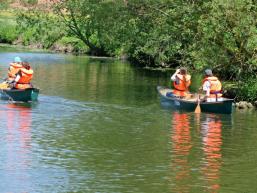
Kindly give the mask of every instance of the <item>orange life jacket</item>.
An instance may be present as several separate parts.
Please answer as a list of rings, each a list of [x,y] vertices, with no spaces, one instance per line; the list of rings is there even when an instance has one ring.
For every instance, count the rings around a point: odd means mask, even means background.
[[[212,77],[207,77],[203,80],[203,84],[207,81],[211,82],[210,83],[210,96],[208,97],[212,98],[217,97],[221,97],[222,95],[221,93],[222,85],[218,78],[214,76],[210,76]]]
[[[21,64],[17,63],[10,63],[10,66],[8,72],[8,79],[10,80],[15,78],[16,76],[16,75],[23,66]]]
[[[181,91],[174,89],[173,92],[174,95],[181,97],[183,97],[187,96],[188,92],[186,91]]]
[[[21,73],[21,76],[16,85],[15,88],[20,89],[31,88],[31,86],[30,82],[33,77],[33,70],[31,69],[28,70],[24,68],[22,68],[20,69]]]
[[[173,92],[175,95],[182,96],[186,96],[186,95],[188,91],[188,87],[190,86],[191,82],[191,76],[189,75],[185,75],[177,74],[176,77],[177,80],[178,78],[178,81],[174,81],[173,84],[174,88],[175,88]]]

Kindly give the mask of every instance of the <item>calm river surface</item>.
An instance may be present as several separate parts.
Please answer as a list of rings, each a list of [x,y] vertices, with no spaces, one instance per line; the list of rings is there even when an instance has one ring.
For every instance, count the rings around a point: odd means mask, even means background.
[[[199,117],[193,113],[177,112],[160,103],[160,99],[156,90],[157,85],[169,86],[170,73],[153,72],[133,67],[127,63],[110,59],[99,59],[82,56],[72,56],[57,54],[2,51],[0,55],[0,72],[1,78],[5,77],[9,63],[16,55],[24,58],[31,63],[35,72],[33,83],[41,89],[38,102],[30,104],[16,104],[6,101],[0,101],[0,192],[116,192],[147,193],[222,192],[226,193],[243,192],[257,192],[257,113],[253,111],[244,112],[235,110],[232,115],[219,115],[202,113]]]

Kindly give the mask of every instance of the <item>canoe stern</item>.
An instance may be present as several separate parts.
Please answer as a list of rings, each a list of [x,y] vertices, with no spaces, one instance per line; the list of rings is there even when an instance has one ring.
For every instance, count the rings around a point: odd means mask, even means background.
[[[1,99],[6,100],[17,101],[26,102],[33,101],[37,101],[38,96],[39,92],[39,89],[35,88],[30,88],[26,89],[4,89],[0,91],[1,97]]]

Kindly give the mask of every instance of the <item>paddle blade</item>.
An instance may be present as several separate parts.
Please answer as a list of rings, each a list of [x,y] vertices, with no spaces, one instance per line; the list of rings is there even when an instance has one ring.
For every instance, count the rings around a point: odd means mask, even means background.
[[[195,113],[201,113],[201,111],[200,104],[198,104],[195,110]]]

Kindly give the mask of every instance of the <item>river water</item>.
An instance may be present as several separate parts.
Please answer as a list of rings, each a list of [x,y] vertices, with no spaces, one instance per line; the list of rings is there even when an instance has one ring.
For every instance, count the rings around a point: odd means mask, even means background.
[[[183,192],[225,192],[257,192],[257,120],[257,111],[238,111],[234,110],[232,115],[222,115],[202,113],[198,116],[191,112],[181,112],[175,111],[162,104],[156,90],[157,85],[169,86],[170,72],[149,71],[134,67],[128,63],[109,59],[104,59],[44,53],[34,53],[19,51],[1,50],[0,55],[0,74],[3,79],[6,75],[8,66],[15,56],[19,56],[31,63],[35,72],[33,83],[41,89],[38,102],[28,104],[24,103],[13,103],[9,101],[0,101],[0,192],[134,192],[146,193]],[[194,80],[201,80],[198,76]]]

